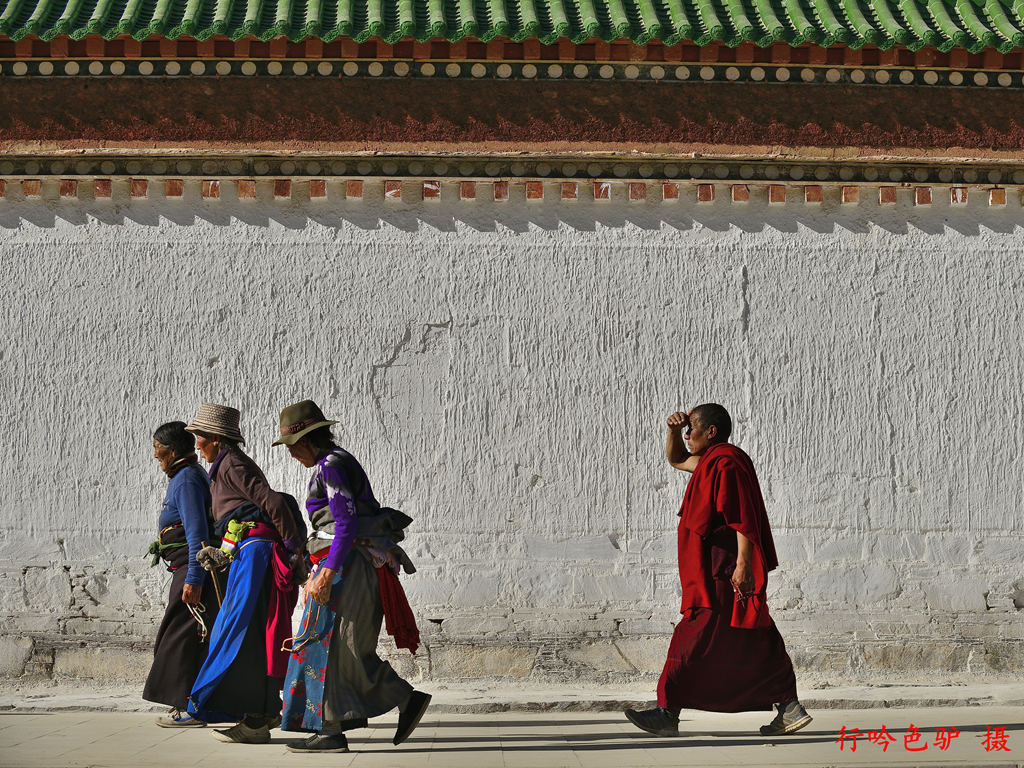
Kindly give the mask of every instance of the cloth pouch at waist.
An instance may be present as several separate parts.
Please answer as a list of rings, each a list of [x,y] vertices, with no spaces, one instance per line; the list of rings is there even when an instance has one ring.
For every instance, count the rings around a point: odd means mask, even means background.
[[[183,524],[177,524],[164,529],[159,534],[158,546],[160,558],[165,562],[169,571],[174,571],[188,564],[188,547]]]
[[[213,528],[213,532],[218,539],[223,538],[231,521],[265,523],[272,526],[272,522],[267,514],[261,508],[254,504],[248,502],[240,505],[224,516],[216,521]]]
[[[360,514],[357,519],[357,531],[354,543],[357,550],[372,563],[373,557],[369,549],[376,549],[390,554],[407,574],[415,573],[416,569],[408,555],[398,543],[405,538],[404,530],[412,522],[412,518],[401,511],[385,507],[372,514]],[[308,538],[306,544],[307,555],[325,557],[334,539],[333,534],[323,531],[314,531]]]

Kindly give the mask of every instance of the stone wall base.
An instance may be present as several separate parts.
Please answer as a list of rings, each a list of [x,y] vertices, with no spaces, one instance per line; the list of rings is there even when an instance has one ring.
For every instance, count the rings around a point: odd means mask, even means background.
[[[424,643],[414,658],[407,651],[396,649],[390,639],[382,637],[380,653],[409,681],[502,680],[548,684],[573,681],[583,684],[625,684],[647,679],[654,683],[661,670],[669,637],[659,635],[586,640],[551,638],[517,642],[457,643]],[[942,683],[981,678],[1019,678],[1024,670],[1024,640],[988,640],[974,643],[910,642],[866,642],[837,646],[788,645],[802,685],[835,685],[889,681]],[[148,643],[115,638],[67,641],[50,638],[0,635],[0,680],[92,681],[101,684],[142,685],[150,667],[152,650]]]

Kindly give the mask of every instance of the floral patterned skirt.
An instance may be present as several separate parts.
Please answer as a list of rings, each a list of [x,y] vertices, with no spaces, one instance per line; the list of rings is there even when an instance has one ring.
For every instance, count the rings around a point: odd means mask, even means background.
[[[283,689],[284,697],[281,730],[315,732],[323,729],[323,711],[324,689],[332,634],[335,626],[335,611],[342,584],[342,576],[339,572],[333,582],[329,606],[320,605],[304,592],[303,610],[298,635],[292,639],[291,652]],[[316,575],[322,566],[318,563],[312,567],[310,578]]]

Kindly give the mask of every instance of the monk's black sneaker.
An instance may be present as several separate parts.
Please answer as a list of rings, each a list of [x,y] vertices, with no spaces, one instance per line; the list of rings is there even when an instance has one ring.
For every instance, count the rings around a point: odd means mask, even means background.
[[[349,750],[346,737],[342,734],[322,734],[316,733],[305,739],[291,742],[286,745],[287,750],[294,752],[316,752],[333,753],[348,752]]]
[[[760,728],[761,735],[768,736],[788,735],[801,729],[811,722],[812,718],[797,700],[782,704],[776,705],[778,711],[776,716],[771,723]]]
[[[399,745],[409,737],[418,725],[432,698],[429,694],[413,690],[404,710],[400,712],[397,729],[393,741],[393,745]]]
[[[659,707],[653,709],[640,711],[628,709],[623,712],[629,721],[642,730],[657,736],[678,736],[678,713]]]

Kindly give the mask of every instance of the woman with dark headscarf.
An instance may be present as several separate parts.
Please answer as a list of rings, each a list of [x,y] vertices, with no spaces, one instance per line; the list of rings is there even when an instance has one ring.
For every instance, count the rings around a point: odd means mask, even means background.
[[[208,631],[214,622],[217,606],[211,585],[196,557],[202,545],[210,540],[208,517],[211,499],[208,474],[198,465],[194,437],[186,431],[184,422],[176,421],[161,425],[153,434],[154,456],[170,479],[158,521],[159,538],[151,547],[154,567],[161,558],[172,573],[167,607],[156,638],[153,664],[144,688],[143,699],[172,707],[169,716],[158,718],[157,724],[163,727],[201,727],[206,723],[185,713],[187,698],[206,653]]]

